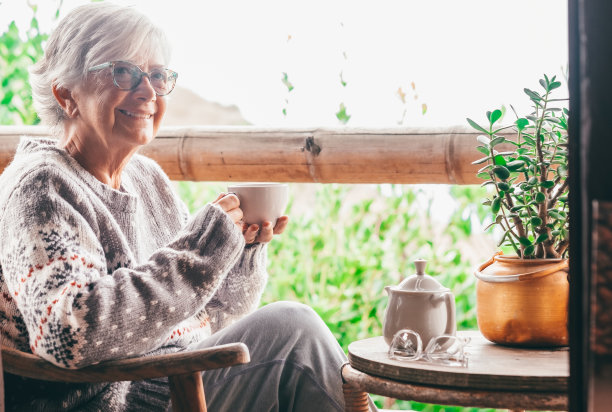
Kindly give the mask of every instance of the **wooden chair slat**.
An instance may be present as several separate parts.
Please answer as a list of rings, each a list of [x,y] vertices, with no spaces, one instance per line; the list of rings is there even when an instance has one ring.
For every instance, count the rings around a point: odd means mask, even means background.
[[[20,376],[43,380],[67,382],[99,382],[134,381],[168,376],[183,375],[201,371],[247,363],[251,360],[247,346],[242,343],[232,343],[204,349],[144,357],[132,358],[113,361],[108,361],[78,369],[67,369],[58,367],[35,355],[10,348],[2,346],[2,355],[4,371]]]

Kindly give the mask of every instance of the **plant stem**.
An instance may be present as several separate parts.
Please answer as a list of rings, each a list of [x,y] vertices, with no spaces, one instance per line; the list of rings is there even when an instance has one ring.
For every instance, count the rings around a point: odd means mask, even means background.
[[[548,226],[547,201],[542,201],[538,206],[538,214],[541,220],[540,226],[535,230],[536,234],[540,234],[547,233],[549,239],[537,245],[536,250],[536,256],[541,258],[552,257],[559,257],[553,246],[553,240],[551,234],[551,230]],[[540,172],[539,181],[542,185],[547,179],[548,175],[548,166],[545,164],[541,138],[540,138],[545,120],[548,101],[549,92],[548,87],[543,98],[543,104],[541,109],[541,113],[538,117],[535,136],[536,140],[536,152],[539,163]],[[550,190],[541,186],[540,188],[548,199]]]

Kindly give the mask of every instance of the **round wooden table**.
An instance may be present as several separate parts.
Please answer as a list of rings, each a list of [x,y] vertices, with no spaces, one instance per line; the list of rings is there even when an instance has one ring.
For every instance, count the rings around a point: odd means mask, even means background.
[[[370,393],[401,399],[434,404],[490,408],[505,408],[513,410],[568,410],[569,348],[529,349],[506,347],[489,342],[476,330],[457,334],[471,339],[465,350],[469,358],[468,367],[438,365],[425,361],[400,361],[388,359],[388,346],[382,337],[369,338],[351,343],[348,348],[349,364],[343,367],[342,374],[345,384],[346,411],[368,411],[363,401],[357,401]]]

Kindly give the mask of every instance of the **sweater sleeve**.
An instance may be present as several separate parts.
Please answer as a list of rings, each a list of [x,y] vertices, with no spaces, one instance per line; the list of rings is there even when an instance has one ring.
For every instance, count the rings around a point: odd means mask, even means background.
[[[238,262],[231,268],[230,272],[212,298],[206,305],[206,311],[210,319],[211,328],[214,333],[255,310],[258,306],[267,281],[268,274],[266,269],[267,261],[267,246],[263,244],[257,244],[244,250]]]
[[[111,359],[143,354],[161,346],[175,325],[202,310],[237,262],[244,247],[243,237],[226,213],[214,205],[207,205],[189,221],[171,242],[154,252],[146,262],[134,267],[108,268],[99,235],[100,228],[113,223],[104,221],[89,199],[75,197],[69,183],[58,173],[40,170],[26,176],[11,194],[0,224],[0,259],[4,280],[26,324],[32,352],[59,366],[77,368]]]

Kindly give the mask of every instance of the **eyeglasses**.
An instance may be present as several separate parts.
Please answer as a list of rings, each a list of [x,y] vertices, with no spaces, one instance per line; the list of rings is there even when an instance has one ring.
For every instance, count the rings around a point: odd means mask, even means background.
[[[402,361],[410,361],[423,360],[434,363],[453,366],[468,367],[468,360],[467,353],[463,350],[470,340],[469,338],[464,338],[453,335],[442,335],[432,338],[423,352],[421,336],[416,332],[408,329],[402,329],[395,333],[390,346],[388,353],[389,358]]]
[[[147,76],[154,90],[158,96],[164,96],[169,94],[173,89],[176,83],[178,73],[168,69],[162,68],[156,68],[147,73],[143,71],[137,66],[131,63],[123,61],[113,61],[94,66],[88,70],[90,72],[104,69],[110,66],[112,73],[114,85],[121,90],[129,91],[135,89],[141,82],[143,77]]]

